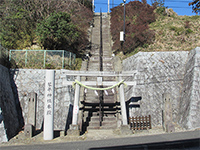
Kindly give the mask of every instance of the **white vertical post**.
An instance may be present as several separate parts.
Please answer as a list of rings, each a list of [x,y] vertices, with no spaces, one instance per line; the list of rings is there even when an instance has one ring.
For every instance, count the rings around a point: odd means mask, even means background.
[[[93,13],[95,12],[94,9],[94,0],[92,1],[92,5]]]
[[[43,68],[45,68],[46,64],[46,50],[44,50],[44,59]]]
[[[110,0],[108,0],[108,13],[110,13]]]
[[[27,51],[26,49],[25,60],[25,68],[27,64]]]
[[[124,40],[124,32],[122,31],[120,31],[120,41],[123,42]]]
[[[44,111],[44,130],[43,139],[46,140],[51,140],[53,139],[54,123],[54,95],[55,79],[55,71],[53,70],[46,70],[46,75],[45,90],[45,94]]]
[[[124,86],[122,83],[119,88],[120,91],[119,95],[120,93],[120,101],[121,109],[122,121],[122,125],[127,125],[128,124],[127,121],[127,115],[125,102],[124,91]],[[122,81],[122,77],[120,75],[119,77],[119,81]]]
[[[80,85],[78,84],[76,84],[75,91],[75,96],[74,101],[73,112],[72,125],[77,125],[78,124],[78,120],[79,106],[80,91]],[[75,80],[80,81],[80,76],[77,76],[77,79]]]

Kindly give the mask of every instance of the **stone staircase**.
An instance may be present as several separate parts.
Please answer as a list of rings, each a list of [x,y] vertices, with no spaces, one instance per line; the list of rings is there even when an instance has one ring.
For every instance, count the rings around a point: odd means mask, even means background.
[[[93,129],[112,129],[117,128],[117,123],[119,104],[117,101],[116,94],[116,89],[114,89],[114,94],[112,90],[107,90],[107,92],[103,91],[97,91],[96,95],[94,90],[89,90],[88,88],[85,94],[83,104],[84,108],[83,109],[83,129],[81,130],[85,131]],[[100,46],[101,48],[100,41],[101,43],[100,34],[100,16],[101,15],[97,14],[94,17],[94,26],[92,30],[92,40],[91,38],[92,45],[91,56],[89,60],[88,66],[88,70],[86,71],[114,71],[111,59],[112,61],[112,52],[110,42],[110,19],[109,15],[105,14],[102,14],[102,53],[100,53]],[[102,81],[116,81],[115,77],[103,77]],[[97,77],[87,77],[86,80],[89,81],[97,81]],[[100,61],[102,58],[102,63],[100,66]]]

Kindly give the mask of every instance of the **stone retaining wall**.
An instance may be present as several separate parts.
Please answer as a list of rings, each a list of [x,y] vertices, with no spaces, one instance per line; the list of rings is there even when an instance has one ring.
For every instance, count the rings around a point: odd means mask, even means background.
[[[9,71],[8,69],[1,65],[0,66],[0,142],[7,142],[7,141],[18,133],[19,125],[18,115],[16,107],[16,102],[14,98],[10,80]]]
[[[183,86],[182,90],[181,91],[181,101],[179,111],[180,111],[179,114],[181,114],[179,120],[179,124],[181,124],[184,128],[189,129],[200,128],[200,47],[193,50],[189,53],[188,60],[186,66],[186,70],[184,75]]]
[[[11,73],[12,78],[13,77],[14,81],[13,86],[15,83],[16,87],[15,90],[16,88],[15,99],[19,99],[22,110],[25,125],[27,123],[28,111],[28,102],[30,95],[31,91],[37,94],[37,99],[36,128],[38,129],[42,129],[43,123],[44,110],[45,78],[46,74],[45,70],[37,69],[19,69],[17,70],[12,70]],[[63,81],[66,80],[75,80],[73,79],[75,78],[71,77],[66,78],[65,70],[56,70],[55,73],[55,92],[54,113],[54,130],[64,130],[67,128],[70,115],[69,111],[69,107],[72,107],[73,103],[74,92],[74,88],[71,87],[73,86],[67,86],[63,85]]]
[[[173,122],[178,123],[184,127],[192,129],[200,127],[199,120],[200,120],[197,116],[197,121],[191,122],[194,114],[200,114],[199,109],[197,111],[197,107],[198,106],[194,107],[195,104],[199,104],[199,88],[200,90],[198,75],[199,77],[198,68],[193,66],[198,66],[199,62],[195,61],[196,55],[199,51],[199,47],[189,52],[184,51],[170,52],[140,52],[135,55],[130,57],[123,61],[123,71],[137,71],[136,75],[127,79],[127,80],[136,81],[137,85],[134,87],[130,87],[126,89],[126,97],[129,102],[129,116],[152,115],[152,125],[157,126],[162,125],[162,113],[164,102],[162,96],[165,93],[170,93],[172,101],[172,110]],[[135,100],[139,102],[139,106],[134,105]],[[185,92],[188,97],[184,96],[183,89],[186,88]],[[195,74],[196,78],[194,80],[193,75]],[[191,74],[187,75],[188,70]],[[138,101],[138,97],[142,99]],[[197,62],[192,64],[193,61]],[[192,72],[190,71],[192,68]],[[194,91],[196,94],[195,96]],[[187,120],[190,119],[191,121]],[[182,113],[185,112],[185,114]]]
[[[136,74],[132,77],[127,77],[125,81],[136,81],[136,86],[129,87],[125,89],[126,98],[129,109],[129,116],[151,115],[152,119],[152,126],[157,126],[162,125],[162,113],[164,105],[164,101],[162,96],[165,92],[171,94],[173,122],[178,124],[187,129],[193,129],[200,128],[200,77],[200,48],[197,48],[189,52],[188,51],[166,52],[140,52],[135,55],[130,57],[123,61],[123,71],[136,71]],[[36,128],[38,129],[42,129],[43,124],[45,81],[46,70],[36,69],[21,69],[11,70],[10,76],[7,68],[0,66],[0,122],[0,142],[4,142],[16,134],[20,126],[21,127],[27,123],[28,111],[28,104],[30,93],[34,92],[37,93]],[[71,122],[73,101],[74,99],[74,87],[64,85],[64,80],[74,81],[75,77],[73,76],[67,76],[68,70],[55,70],[55,92],[54,115],[54,130],[67,130]],[[12,83],[9,82],[11,78]]]

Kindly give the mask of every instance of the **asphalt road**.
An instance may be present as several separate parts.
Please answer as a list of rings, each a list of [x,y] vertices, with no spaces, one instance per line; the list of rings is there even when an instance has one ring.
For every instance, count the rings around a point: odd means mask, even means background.
[[[178,133],[164,134],[149,136],[151,135],[145,136],[135,137],[121,138],[111,139],[92,141],[69,142],[63,143],[53,143],[49,144],[33,145],[10,146],[8,146],[0,147],[0,150],[106,150],[110,149],[113,150],[120,149],[118,150],[127,149],[135,149],[139,150],[158,149],[170,150],[173,149],[196,150],[200,150],[200,131],[198,130],[196,131],[184,132]]]

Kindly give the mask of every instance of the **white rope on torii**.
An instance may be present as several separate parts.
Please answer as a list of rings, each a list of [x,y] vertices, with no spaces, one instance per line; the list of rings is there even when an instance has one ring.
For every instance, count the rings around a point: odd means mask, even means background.
[[[96,91],[94,91],[97,96],[98,96],[98,94],[97,90],[99,90],[104,91],[107,96],[108,94],[107,90],[112,89],[113,95],[115,93],[114,88],[118,86],[118,87],[122,84],[124,84],[126,87],[126,83],[125,85],[124,80],[121,81],[109,87],[103,88],[97,87],[93,87],[85,85],[79,81],[77,80],[75,80],[74,84],[73,82],[73,86],[74,88],[76,83],[77,84],[85,88],[87,88],[83,91],[86,93],[87,93],[87,89],[89,89],[94,90]]]
[[[76,80],[75,81],[73,84],[73,88],[75,84],[79,84],[79,85],[88,89],[95,90],[107,90],[115,88],[116,86],[120,86],[122,84],[126,85],[124,82],[124,80],[121,81],[116,84],[113,85],[109,87],[104,88],[92,87],[82,84],[80,81]]]

